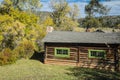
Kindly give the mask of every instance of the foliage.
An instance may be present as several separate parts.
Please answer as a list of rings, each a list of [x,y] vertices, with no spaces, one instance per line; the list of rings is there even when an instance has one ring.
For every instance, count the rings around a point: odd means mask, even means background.
[[[47,26],[53,26],[54,25],[53,20],[50,16],[47,16],[45,20],[43,22],[44,25]]]
[[[68,3],[63,0],[61,2],[60,0],[58,1],[54,0],[54,4],[53,2],[51,6],[54,11],[53,12],[51,16],[52,16],[53,20],[54,23],[56,27],[60,27],[62,23],[63,19],[69,11],[71,9],[68,7]]]
[[[33,43],[30,42],[32,41],[26,40],[25,40],[19,44],[14,51],[17,53],[18,53],[18,59],[19,59],[23,58],[28,59],[33,55],[34,51],[34,47]]]
[[[9,0],[4,0],[0,6],[0,14],[9,14],[9,12],[13,9],[12,4],[13,3]]]
[[[120,24],[118,24],[117,27],[118,28],[120,29]]]
[[[23,39],[24,33],[24,25],[21,23],[17,21],[15,22],[13,22],[14,19],[8,15],[1,15],[0,18],[3,20],[0,21],[1,23],[0,28],[1,26],[1,31],[0,29],[1,34],[0,35],[2,36],[1,45],[2,48],[8,47],[9,48],[14,49],[15,45],[19,44],[18,43],[21,39],[22,37]]]
[[[103,17],[100,17],[99,19],[102,24],[103,27],[115,28],[119,28],[120,27],[116,27],[119,25],[120,21],[120,16],[107,16]]]
[[[101,24],[101,28],[109,28],[118,29],[120,27],[118,26],[120,22],[120,16],[105,16],[103,17],[95,17],[95,18],[97,21],[98,22]],[[82,18],[78,20],[80,28],[81,27],[85,27],[84,24],[85,26],[85,22],[87,22],[87,18]],[[94,28],[96,28],[95,26]],[[100,27],[100,26],[99,25],[99,27]]]
[[[7,48],[5,48],[0,54],[0,65],[4,65],[8,64],[15,63],[16,59],[17,61],[17,56],[14,52],[13,53],[11,49]]]
[[[95,16],[98,12],[98,15],[103,14],[101,15],[106,15],[110,9],[106,8],[106,6],[104,6],[101,4],[100,4],[99,0],[91,0],[89,4],[85,6],[85,10],[88,16],[90,17]]]
[[[84,19],[84,23],[83,24],[85,25],[82,25],[86,28],[86,32],[89,28],[95,28],[93,27],[98,28],[102,27],[102,24],[100,23],[98,19],[94,18],[90,17],[92,18],[88,18]]]
[[[40,1],[38,0],[8,0],[12,2],[12,4],[14,7],[19,9],[20,10],[28,10],[29,11],[34,10],[35,12],[36,8],[40,8],[41,6]]]
[[[73,31],[76,26],[78,25],[77,21],[73,21],[72,19],[68,17],[65,17],[63,18],[64,20],[61,25],[61,27],[56,27],[56,30],[64,30],[62,31],[66,30],[69,31]]]
[[[1,5],[0,8],[0,52],[7,48],[11,49],[12,50],[11,52],[16,54],[17,56],[18,54],[17,58],[30,58],[30,57],[33,53],[34,50],[38,50],[41,46],[37,46],[39,45],[43,44],[42,43],[38,43],[38,41],[40,42],[41,40],[45,35],[46,34],[45,30],[45,28],[46,30],[45,25],[41,24],[38,23],[39,19],[36,15],[31,13],[29,14],[28,12],[20,10],[20,6],[17,3],[16,5],[12,2],[10,1],[18,1],[20,0],[4,0]],[[25,4],[27,0],[24,0],[23,2],[25,1]],[[30,2],[30,5],[32,5],[32,2]],[[33,0],[29,0],[27,1],[31,1]],[[16,6],[19,6],[19,9],[18,7]],[[33,4],[35,5],[34,2]],[[22,0],[20,1],[21,2]]]
[[[52,17],[53,21],[54,24],[57,30],[74,30],[72,28],[77,26],[76,22],[77,24],[77,22],[71,19],[68,15],[70,11],[71,8],[69,7],[68,3],[64,0],[54,0],[54,2],[52,2],[51,6],[53,10],[51,17]]]
[[[103,25],[99,22],[99,20],[94,18],[95,16],[103,16],[103,15],[106,15],[109,12],[110,9],[100,3],[99,0],[91,0],[89,4],[85,6],[85,12],[86,12],[87,16],[86,18],[89,20],[85,22],[84,24],[86,26],[86,30],[91,27],[101,27]],[[88,18],[87,17],[88,17]]]

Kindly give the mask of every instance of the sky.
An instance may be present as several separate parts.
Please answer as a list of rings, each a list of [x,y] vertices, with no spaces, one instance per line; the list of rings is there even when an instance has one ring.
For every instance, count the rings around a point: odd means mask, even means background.
[[[101,4],[102,4],[108,7],[108,8],[112,8],[111,9],[108,14],[109,15],[120,15],[120,0],[99,0]],[[86,5],[91,1],[89,0],[67,0],[67,1],[71,7],[74,3],[77,4],[80,10],[80,15],[81,17],[85,17],[86,16],[85,11],[85,5]],[[53,1],[51,0],[40,0],[42,5],[43,5],[41,9],[39,10],[44,11],[46,11],[51,12],[52,10],[50,7],[50,1]],[[0,2],[2,1],[4,0],[0,0]]]
[[[100,3],[108,7],[109,8],[111,8],[108,14],[109,15],[120,15],[120,0],[100,0]],[[74,3],[77,4],[80,10],[80,15],[81,17],[85,17],[86,16],[85,11],[85,5],[86,5],[91,1],[89,0],[67,0],[70,6],[72,6]],[[39,10],[44,11],[52,11],[52,9],[50,7],[50,0],[41,0],[41,4],[44,6]]]

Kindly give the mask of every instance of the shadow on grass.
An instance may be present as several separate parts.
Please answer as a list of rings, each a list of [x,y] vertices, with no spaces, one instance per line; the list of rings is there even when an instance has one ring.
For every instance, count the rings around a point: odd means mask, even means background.
[[[66,73],[69,75],[75,76],[77,80],[120,80],[120,73],[107,71],[105,70],[92,69],[86,68],[74,67],[76,68],[71,68],[67,69],[72,73]]]

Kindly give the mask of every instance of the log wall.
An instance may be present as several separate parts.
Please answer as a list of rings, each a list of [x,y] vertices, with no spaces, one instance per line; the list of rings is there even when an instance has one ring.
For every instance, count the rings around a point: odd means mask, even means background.
[[[101,69],[105,69],[114,70],[114,52],[113,48],[109,48],[105,46],[107,45],[101,45],[103,44],[98,45],[94,45],[96,44],[92,45],[88,44],[87,46],[87,44],[83,45],[82,43],[82,45],[78,44],[52,44],[48,43],[50,44],[44,44],[46,45],[45,49],[46,47],[46,56],[45,63],[56,64],[70,65],[74,65],[82,67],[97,68]],[[88,55],[88,50],[90,49],[101,50],[105,50],[107,54],[106,53],[106,57],[103,61],[103,59],[95,58],[89,58]],[[61,58],[55,57],[54,52],[54,50],[57,46],[58,49],[59,47],[62,48],[69,48],[70,50],[70,57],[68,58]]]
[[[64,48],[69,48],[70,50],[70,57],[68,58],[62,58],[60,59],[67,60],[75,60],[76,62],[77,58],[76,60],[77,53],[77,49],[74,47],[61,47]],[[54,53],[54,49],[57,47],[47,47],[47,58],[50,58],[55,59],[59,57],[55,57]]]
[[[79,59],[78,66],[83,67],[97,68],[101,69],[105,69],[114,70],[114,53],[112,49],[109,49],[105,47],[79,47],[80,52],[79,55]],[[89,58],[88,55],[88,50],[90,49],[101,50],[105,50],[106,52],[106,58],[105,59],[93,58]]]

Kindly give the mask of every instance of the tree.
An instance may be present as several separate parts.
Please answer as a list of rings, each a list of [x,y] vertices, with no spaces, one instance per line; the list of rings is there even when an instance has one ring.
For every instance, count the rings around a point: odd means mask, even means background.
[[[120,24],[119,25],[118,23],[117,28],[120,29]]]
[[[87,32],[89,28],[93,28],[93,27],[97,28],[102,27],[102,25],[99,21],[98,19],[91,17],[92,18],[87,17],[84,19],[84,23],[83,24],[85,25],[82,25],[86,28],[86,32]]]
[[[51,4],[51,6],[53,10],[53,12],[51,16],[53,19],[53,21],[56,27],[60,27],[62,23],[63,19],[69,11],[70,9],[68,5],[68,3],[63,0],[57,0],[59,1],[55,0],[53,1],[55,2]]]
[[[20,10],[18,6],[17,8],[11,0],[8,0],[4,0],[0,6],[0,65],[8,64],[13,63],[19,58],[30,58],[34,52],[34,50],[38,50],[42,46],[38,46],[38,44],[40,45],[41,43],[37,43],[45,36],[45,27],[38,23],[39,18],[34,14],[30,14],[27,12],[23,10]],[[13,1],[21,1],[19,0],[12,0]],[[25,1],[24,0],[20,0],[23,1]],[[28,0],[28,1],[32,1],[30,0]],[[25,0],[26,2],[27,0]],[[23,9],[22,7],[21,9]]]
[[[7,48],[13,49],[20,44],[18,43],[20,42],[24,39],[26,39],[34,43],[35,44],[36,44],[36,40],[41,39],[41,37],[44,37],[45,33],[44,34],[45,30],[39,23],[38,25],[38,20],[39,20],[37,16],[33,14],[30,14],[24,11],[18,10],[20,9],[14,8],[14,7],[10,1],[11,0],[5,0],[3,4],[2,5],[1,7],[0,5],[0,43],[1,49],[8,47]]]
[[[104,6],[98,2],[100,1],[98,0],[91,0],[89,4],[85,6],[85,11],[87,15],[86,19],[89,21],[86,21],[85,26],[86,24],[86,30],[87,32],[88,28],[95,27],[102,27],[102,25],[99,21],[99,20],[94,18],[95,16],[106,15],[110,9],[106,8],[106,6]],[[87,17],[88,17],[88,18],[87,19]]]
[[[24,24],[21,23],[17,21],[14,22],[14,19],[8,15],[3,15],[1,16],[0,17],[0,21],[1,19],[0,24],[1,22],[0,27],[1,28],[0,31],[1,35],[0,36],[2,36],[1,45],[1,49],[6,48],[6,47],[12,49],[14,49],[17,44],[19,44],[19,40],[20,42],[24,36],[24,28],[25,28]]]
[[[23,10],[28,12],[31,13],[31,12],[33,13],[36,12],[38,8],[41,8],[42,5],[41,5],[39,0],[4,0],[2,1],[2,4],[4,4],[4,5],[8,5],[7,8],[9,8],[9,6],[13,6],[15,8],[19,9],[19,10]],[[9,5],[8,5],[9,4]]]
[[[13,3],[9,0],[5,0],[1,3],[0,8],[0,14],[9,14],[12,9],[13,9],[12,4]]]
[[[44,25],[47,26],[53,26],[54,25],[53,20],[50,16],[47,16],[45,20],[43,22]]]
[[[85,6],[85,11],[87,15],[87,16],[92,17],[96,15],[96,14],[101,15],[105,15],[109,12],[110,8],[109,9],[105,7],[107,6],[104,6],[98,2],[100,1],[98,0],[91,0],[89,4]]]
[[[80,18],[79,14],[80,8],[79,10],[78,5],[74,4],[72,8],[71,6],[71,9],[69,13],[69,15],[72,19],[74,21],[78,19],[79,16]]]
[[[57,30],[71,30],[72,28],[73,27],[77,26],[77,23],[76,25],[77,22],[74,22],[68,15],[71,9],[70,8],[68,4],[65,0],[53,0],[55,1],[51,0],[53,1],[51,4],[51,6],[53,10],[53,12],[51,16],[53,20],[53,22]],[[71,21],[71,25],[69,25],[70,23]],[[71,29],[70,28],[71,26]]]
[[[103,27],[113,28],[117,28],[117,26],[120,22],[120,16],[106,16],[104,17],[100,17],[101,22]]]

